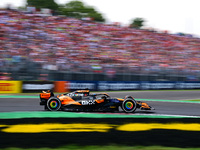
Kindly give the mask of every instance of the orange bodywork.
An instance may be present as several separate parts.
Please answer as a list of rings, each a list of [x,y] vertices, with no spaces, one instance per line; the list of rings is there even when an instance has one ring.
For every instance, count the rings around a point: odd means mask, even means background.
[[[51,93],[40,93],[40,97],[44,99],[49,99],[51,97]]]
[[[151,107],[146,103],[142,102],[138,102],[141,106],[141,108],[150,109]]]
[[[114,109],[118,107],[119,106],[123,106],[127,99],[128,101],[130,97],[131,100],[134,100],[134,98],[129,96],[124,98],[110,98],[110,97],[107,93],[103,93],[91,95],[89,95],[89,90],[77,90],[77,91],[70,93],[63,94],[59,95],[57,95],[57,97],[60,101],[62,106],[74,105],[79,106],[75,108],[79,108],[80,105],[88,106],[93,106],[97,104],[97,108],[100,107],[106,107],[107,106]],[[53,100],[54,94],[50,91],[43,91],[40,95],[41,100],[40,105],[45,105],[45,107],[50,100],[51,96]],[[140,101],[136,101],[136,107],[145,110],[149,110],[154,109],[146,103]],[[107,103],[109,104],[110,102],[110,105],[107,105]],[[47,100],[50,99],[49,101]],[[105,106],[104,105],[105,102]]]
[[[57,96],[60,100],[62,105],[73,104],[78,105],[82,105],[78,102],[77,102],[70,97],[68,96],[60,95],[62,96]]]
[[[101,99],[94,100],[98,103],[102,103],[106,100],[102,99]]]
[[[116,98],[120,101],[124,101],[124,99],[120,98]]]
[[[91,91],[87,90],[77,90],[78,93],[89,93]]]

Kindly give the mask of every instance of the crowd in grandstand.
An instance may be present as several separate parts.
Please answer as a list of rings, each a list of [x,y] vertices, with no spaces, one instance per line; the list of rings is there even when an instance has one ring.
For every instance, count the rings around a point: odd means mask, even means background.
[[[169,34],[164,32],[160,33],[148,30],[136,29],[126,27],[122,27],[118,25],[113,25],[81,20],[60,16],[47,16],[38,14],[34,14],[11,10],[0,10],[0,67],[15,67],[20,63],[22,59],[27,59],[41,64],[41,69],[81,72],[106,72],[112,74],[116,72],[146,72],[173,71],[198,72],[200,67],[200,39],[198,38],[182,36],[173,34]]]

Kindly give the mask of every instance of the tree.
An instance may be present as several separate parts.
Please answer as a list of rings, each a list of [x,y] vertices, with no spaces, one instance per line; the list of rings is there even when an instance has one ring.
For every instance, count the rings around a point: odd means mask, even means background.
[[[130,25],[131,28],[135,28],[140,29],[142,27],[143,27],[145,20],[141,18],[135,18]]]
[[[105,22],[105,20],[102,15],[103,14],[101,14],[94,9],[93,7],[89,6],[85,6],[83,2],[75,0],[76,1],[72,1],[64,5],[60,5],[60,12],[64,15],[68,16],[69,17],[74,17],[79,19],[88,17],[93,19],[93,20],[101,22]]]
[[[27,5],[29,6],[33,6],[37,8],[37,9],[40,8],[46,8],[54,10],[57,10],[58,8],[58,4],[53,0],[27,0]]]

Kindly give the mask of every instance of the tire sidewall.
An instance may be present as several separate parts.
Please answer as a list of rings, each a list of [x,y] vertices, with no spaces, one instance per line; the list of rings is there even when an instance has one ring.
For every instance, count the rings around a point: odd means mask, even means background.
[[[135,111],[137,106],[137,104],[135,100],[133,99],[127,98],[129,99],[125,99],[122,104],[122,108],[124,112],[129,113],[131,113]],[[131,102],[133,104],[133,108],[129,109],[125,106],[128,102]]]
[[[53,111],[58,111],[61,107],[61,103],[60,99],[59,99],[56,97],[51,97],[47,102],[47,106],[48,110]],[[52,101],[55,101],[57,105],[55,108],[52,108],[50,104],[51,104]]]

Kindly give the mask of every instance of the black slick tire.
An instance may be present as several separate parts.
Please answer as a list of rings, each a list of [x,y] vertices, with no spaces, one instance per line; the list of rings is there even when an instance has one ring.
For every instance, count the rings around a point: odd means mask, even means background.
[[[51,111],[58,111],[61,107],[61,103],[60,99],[59,99],[56,97],[52,97],[48,99],[50,100],[47,101],[47,109]]]
[[[128,98],[124,100],[122,104],[122,108],[124,112],[129,113],[131,113],[135,111],[137,107],[137,104],[135,100],[130,98]]]

